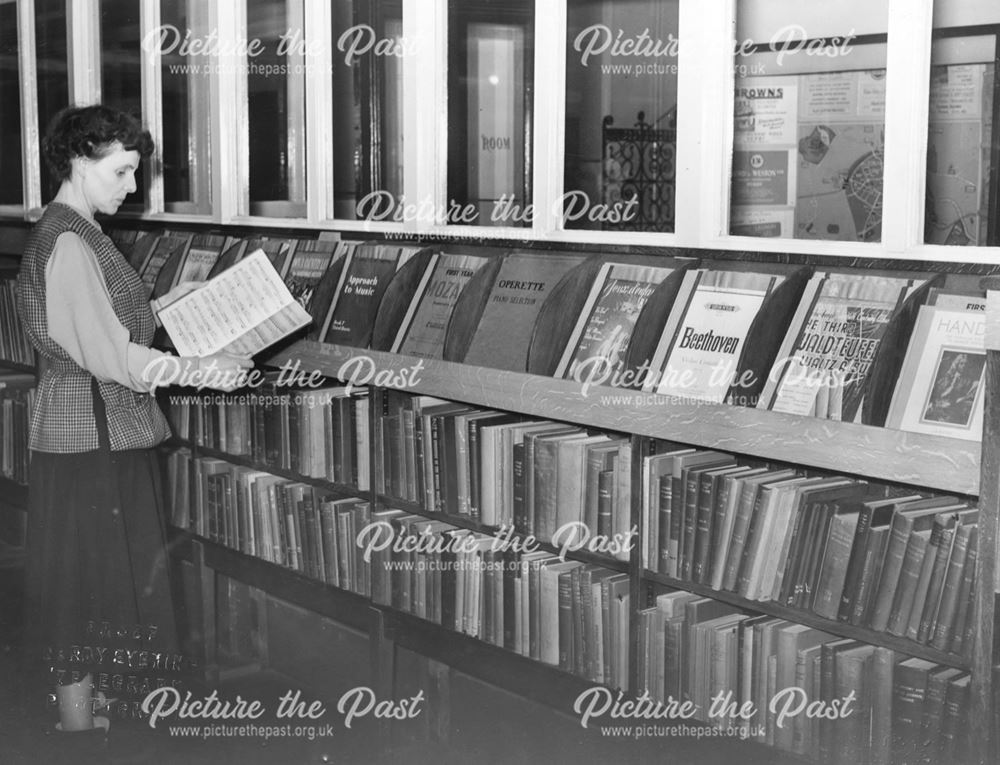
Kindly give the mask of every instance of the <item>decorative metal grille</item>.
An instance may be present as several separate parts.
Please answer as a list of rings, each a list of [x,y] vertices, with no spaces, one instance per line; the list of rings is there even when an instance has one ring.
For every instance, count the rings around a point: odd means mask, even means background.
[[[603,156],[603,201],[607,206],[620,208],[624,214],[618,222],[604,222],[604,228],[609,230],[674,232],[674,211],[676,156],[676,108],[672,108],[655,122],[665,127],[655,127],[645,121],[645,112],[639,111],[634,127],[627,128],[614,127],[612,115],[604,117],[602,134]]]

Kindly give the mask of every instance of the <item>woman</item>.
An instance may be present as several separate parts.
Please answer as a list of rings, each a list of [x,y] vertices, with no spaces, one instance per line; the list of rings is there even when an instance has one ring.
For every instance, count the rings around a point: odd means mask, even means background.
[[[162,352],[149,348],[156,325],[143,284],[94,219],[95,213],[113,214],[136,187],[135,174],[141,160],[153,153],[152,139],[134,117],[104,106],[66,108],[54,118],[43,141],[44,155],[62,186],[27,240],[18,285],[19,312],[40,359],[40,374],[30,433],[31,461],[26,576],[27,606],[25,640],[28,659],[52,669],[49,682],[58,686],[83,680],[89,671],[106,696],[128,696],[121,678],[139,674],[136,667],[107,661],[117,648],[137,648],[176,654],[178,644],[168,578],[161,495],[154,447],[169,435],[166,421],[149,389]],[[230,377],[252,365],[246,358],[221,354],[205,360]],[[199,370],[199,359],[182,358],[172,365],[194,376]]]

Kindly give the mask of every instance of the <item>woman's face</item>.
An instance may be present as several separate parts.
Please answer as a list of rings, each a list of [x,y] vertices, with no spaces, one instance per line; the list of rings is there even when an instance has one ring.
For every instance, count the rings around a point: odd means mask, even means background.
[[[83,192],[92,209],[110,215],[115,214],[127,195],[135,191],[136,187],[134,175],[139,165],[140,155],[136,150],[125,150],[117,141],[103,157],[91,159],[81,157],[77,159],[77,171],[81,176]]]

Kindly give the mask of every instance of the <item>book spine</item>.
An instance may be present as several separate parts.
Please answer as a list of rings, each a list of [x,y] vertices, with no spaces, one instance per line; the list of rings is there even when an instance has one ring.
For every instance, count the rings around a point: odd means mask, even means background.
[[[656,543],[657,555],[653,558],[655,570],[671,576],[672,565],[669,553],[670,545],[672,498],[672,492],[673,480],[671,476],[664,475],[658,481],[659,486],[657,497],[658,503],[657,507],[658,519],[658,538]]]
[[[976,566],[978,554],[978,525],[972,525],[970,532],[965,561],[957,595],[957,604],[951,626],[951,652],[960,655],[964,653],[966,634],[966,622],[971,611],[971,605]]]
[[[948,650],[951,638],[954,617],[958,607],[958,597],[966,559],[975,526],[964,525],[956,531],[955,542],[941,594],[941,600],[930,643],[931,646],[940,650]]]
[[[905,635],[916,596],[917,585],[921,573],[923,560],[926,556],[929,536],[918,532],[912,532],[904,555],[892,608],[887,625],[887,632],[899,636]]]
[[[739,572],[748,531],[759,492],[745,489],[741,495],[733,528],[722,587],[726,590],[733,591],[737,586]]]
[[[706,582],[711,546],[711,538],[713,529],[715,492],[713,486],[718,484],[709,477],[705,477],[700,482],[700,489],[695,532],[694,561],[692,568],[692,577],[695,582],[702,583]]]
[[[831,522],[830,533],[813,603],[813,610],[816,614],[832,620],[837,619],[852,552],[851,547],[855,537],[855,526],[856,516],[835,514]]]
[[[883,564],[879,578],[869,622],[872,629],[885,632],[891,615],[893,601],[898,584],[912,524],[904,514],[897,513],[893,518]]]

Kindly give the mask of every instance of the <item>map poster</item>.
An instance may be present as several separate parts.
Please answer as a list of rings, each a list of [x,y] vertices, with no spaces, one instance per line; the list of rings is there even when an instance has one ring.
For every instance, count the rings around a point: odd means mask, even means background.
[[[984,64],[958,64],[932,67],[929,108],[925,239],[926,243],[975,246],[986,244],[989,199],[988,188],[990,145],[990,116],[992,112],[992,67]]]
[[[848,241],[881,241],[885,88],[884,69],[799,76],[800,104],[798,128],[798,152],[796,214],[796,238]]]

